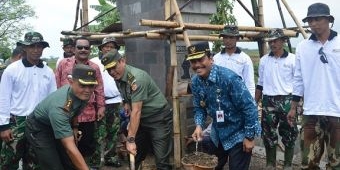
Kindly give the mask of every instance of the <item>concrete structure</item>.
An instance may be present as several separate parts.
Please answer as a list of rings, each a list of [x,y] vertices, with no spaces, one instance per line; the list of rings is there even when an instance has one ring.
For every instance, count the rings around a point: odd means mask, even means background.
[[[163,92],[165,92],[166,82],[166,77],[170,63],[170,50],[169,41],[165,40],[150,40],[143,38],[127,38],[125,40],[127,63],[142,69],[148,72]],[[153,28],[143,26],[139,26],[139,19],[165,20],[165,0],[124,0],[116,2],[120,13],[123,25],[122,26],[123,30],[140,31],[145,31],[153,29]],[[183,9],[182,12],[184,22],[200,23],[204,23],[208,24],[210,15],[211,14],[216,12],[215,0],[195,0]],[[177,42],[178,60],[179,71],[186,52],[185,43],[181,41]],[[189,31],[189,34],[207,34],[207,31]],[[179,8],[187,1],[185,0],[178,0]],[[179,77],[182,73],[178,73]]]

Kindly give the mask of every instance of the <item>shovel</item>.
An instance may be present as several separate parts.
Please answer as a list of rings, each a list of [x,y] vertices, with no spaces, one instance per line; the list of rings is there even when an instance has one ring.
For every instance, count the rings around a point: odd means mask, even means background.
[[[130,170],[135,170],[135,159],[134,155],[130,153],[129,155],[130,163]]]

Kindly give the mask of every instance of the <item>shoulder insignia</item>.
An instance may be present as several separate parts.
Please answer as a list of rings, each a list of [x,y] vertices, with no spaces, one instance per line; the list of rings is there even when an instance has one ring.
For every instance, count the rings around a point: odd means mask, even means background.
[[[132,92],[136,90],[138,86],[134,81],[133,84],[132,83],[131,88]]]
[[[135,76],[129,72],[127,74],[127,82],[130,86],[131,85],[135,82]]]
[[[74,102],[70,99],[68,99],[65,103],[64,107],[63,108],[64,111],[69,112],[70,112],[72,106],[72,102]]]

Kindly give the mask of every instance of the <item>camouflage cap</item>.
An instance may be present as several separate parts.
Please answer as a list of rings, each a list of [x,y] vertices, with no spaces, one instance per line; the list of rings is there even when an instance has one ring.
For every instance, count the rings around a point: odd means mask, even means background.
[[[78,64],[73,68],[72,73],[72,78],[74,79],[78,79],[79,83],[83,85],[94,85],[98,84],[98,83],[96,79],[96,70],[87,65],[82,64]]]
[[[111,42],[114,43],[115,49],[119,50],[120,48],[120,47],[117,42],[115,38],[113,37],[105,37],[102,41],[102,45],[101,43],[98,47],[99,50],[102,50],[102,47],[106,44]]]
[[[199,43],[192,45],[187,48],[188,52],[188,54],[186,60],[190,60],[197,59],[204,57],[208,51],[210,53],[209,43],[207,42],[202,42],[200,43]]]
[[[105,54],[101,60],[101,62],[104,66],[105,69],[108,69],[113,67],[116,66],[117,63],[120,58],[122,58],[122,57],[116,49],[114,49]]]
[[[328,17],[332,23],[334,22],[334,18],[331,14],[330,16],[330,10],[328,6],[328,5],[321,3],[315,3],[311,5],[308,8],[307,16],[302,20],[303,22],[307,22],[309,18],[319,17],[324,16],[324,17]]]
[[[40,43],[41,44],[45,47],[49,47],[49,43],[43,40],[43,37],[40,33],[36,32],[30,32],[26,33],[24,37],[24,41],[21,41],[21,40],[17,42],[17,46],[23,45],[28,46],[34,44]]]
[[[236,37],[242,37],[239,33],[238,27],[235,25],[226,25],[220,34],[219,37],[227,36]]]
[[[287,39],[288,37],[284,35],[284,33],[282,29],[276,28],[274,29],[269,30],[269,31],[266,38],[263,40],[268,41],[270,41],[275,40],[280,38],[283,39]]]
[[[74,46],[74,43],[72,38],[66,38],[64,39],[63,40],[63,47],[68,46],[66,45],[70,45]]]

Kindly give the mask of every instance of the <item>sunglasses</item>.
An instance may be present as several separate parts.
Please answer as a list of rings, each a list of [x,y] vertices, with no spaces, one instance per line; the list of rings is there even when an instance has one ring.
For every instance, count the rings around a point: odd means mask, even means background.
[[[323,47],[320,48],[318,54],[319,52],[321,62],[325,64],[329,62],[328,61],[326,55],[323,51]]]
[[[86,49],[84,50],[89,50],[91,48],[88,46],[77,46],[75,47],[79,50]]]

